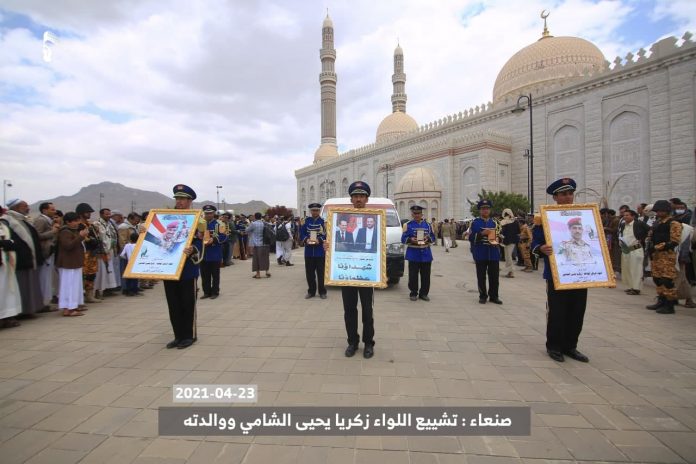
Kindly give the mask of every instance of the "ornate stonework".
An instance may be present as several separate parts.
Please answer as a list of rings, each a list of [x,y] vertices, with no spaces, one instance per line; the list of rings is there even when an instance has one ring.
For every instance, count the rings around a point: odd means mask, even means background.
[[[594,45],[580,38],[546,37],[517,53],[500,72],[494,100],[420,126],[398,109],[406,100],[396,86],[402,80],[395,65],[393,111],[380,125],[377,142],[322,159],[296,171],[299,211],[303,210],[307,201],[317,201],[320,184],[335,183],[339,195],[346,195],[344,186],[357,179],[367,180],[376,196],[389,196],[394,199],[402,217],[408,217],[408,207],[412,202],[428,208],[427,217],[465,219],[469,214],[469,203],[481,189],[528,194],[528,164],[524,154],[529,147],[529,115],[512,115],[519,91],[525,91],[533,96],[534,168],[535,205],[550,202],[544,190],[547,184],[561,176],[572,176],[578,180],[578,202],[598,202],[606,196],[611,207],[676,197],[696,203],[696,163],[693,154],[696,147],[696,49],[690,32],[680,38],[665,38],[650,46],[650,55],[643,49],[607,64]],[[414,177],[414,172],[431,173],[437,188],[433,193],[399,187],[404,180]],[[554,78],[545,80],[533,63],[543,63]]]

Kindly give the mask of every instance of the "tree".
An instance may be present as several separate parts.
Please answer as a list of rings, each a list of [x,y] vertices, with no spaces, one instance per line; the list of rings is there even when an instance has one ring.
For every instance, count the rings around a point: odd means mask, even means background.
[[[520,194],[500,191],[500,192],[486,191],[484,188],[478,195],[478,200],[487,199],[493,203],[492,216],[500,216],[503,210],[507,208],[511,209],[513,213],[518,216],[523,216],[530,210],[530,204],[526,196]],[[470,205],[470,212],[474,217],[478,217],[479,213],[477,207],[477,202],[468,201]]]
[[[283,205],[277,205],[272,207],[271,207],[266,210],[266,214],[270,217],[278,216],[281,217],[286,217],[292,214],[292,210]]]

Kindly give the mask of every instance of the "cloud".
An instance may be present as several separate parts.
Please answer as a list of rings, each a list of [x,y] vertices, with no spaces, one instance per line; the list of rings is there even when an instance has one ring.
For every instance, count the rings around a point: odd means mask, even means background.
[[[30,200],[75,193],[82,185],[108,180],[139,188],[168,192],[173,183],[185,182],[195,187],[201,198],[215,198],[215,185],[223,185],[227,202],[257,200],[296,206],[294,170],[311,163],[320,138],[319,51],[326,2],[334,22],[337,53],[337,129],[339,145],[351,149],[373,142],[378,124],[391,110],[393,52],[398,40],[404,50],[407,79],[408,111],[420,124],[490,101],[496,74],[511,55],[539,38],[543,25],[538,15],[548,2],[445,0],[436,3],[413,0],[390,1],[356,0],[351,2],[210,0],[195,2],[180,0],[121,0],[108,2],[4,0],[0,20],[0,142],[3,176],[13,179],[13,192]],[[693,24],[692,3],[656,1],[654,8],[644,12],[634,0],[617,1],[556,0],[548,23],[553,35],[577,35],[597,44],[609,60],[656,40],[648,30],[640,43],[617,32],[633,14],[664,18],[674,29]],[[41,61],[41,30],[52,30],[60,36],[51,64]]]

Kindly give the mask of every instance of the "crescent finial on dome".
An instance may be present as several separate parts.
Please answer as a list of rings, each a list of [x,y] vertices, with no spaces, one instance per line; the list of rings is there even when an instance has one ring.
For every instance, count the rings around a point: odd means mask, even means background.
[[[542,38],[551,37],[550,33],[547,27],[547,19],[550,13],[550,11],[545,9],[541,12],[540,16],[544,21],[544,29],[542,33]]]

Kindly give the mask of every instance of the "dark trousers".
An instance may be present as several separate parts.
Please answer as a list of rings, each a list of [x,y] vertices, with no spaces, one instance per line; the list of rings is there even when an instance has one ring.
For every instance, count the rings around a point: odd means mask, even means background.
[[[429,292],[430,284],[431,262],[424,262],[408,261],[409,276],[408,287],[410,291],[410,295],[427,296]],[[420,280],[421,284],[419,292],[418,280],[419,275],[420,273]]]
[[[231,263],[232,257],[232,245],[230,241],[231,240],[227,240],[221,244],[222,250],[222,261],[225,266],[229,265]]]
[[[344,318],[348,340],[348,344],[356,346],[360,343],[360,337],[358,333],[358,314],[357,305],[359,296],[362,307],[363,341],[366,346],[374,345],[373,296],[374,298],[374,289],[370,287],[342,287],[342,295],[344,310]]]
[[[219,295],[220,269],[220,262],[214,261],[203,261],[200,265],[201,276],[202,280],[202,290],[205,295]]]
[[[179,340],[190,339],[194,339],[197,337],[196,322],[196,279],[188,279],[177,281],[164,280],[164,286],[169,312],[170,319],[174,333],[174,337]]]
[[[587,289],[565,290],[561,291],[555,290],[552,280],[547,280],[547,338],[546,345],[547,349],[564,352],[576,349],[580,333],[582,329],[587,299]]]
[[[475,261],[479,294],[480,299],[498,299],[499,279],[499,261]],[[487,291],[486,280],[486,275],[488,278],[489,288]]]
[[[312,295],[316,295],[317,289],[317,280],[318,282],[318,290],[320,295],[327,293],[324,283],[325,261],[325,257],[305,257],[305,264],[306,278],[308,285],[308,294]]]

